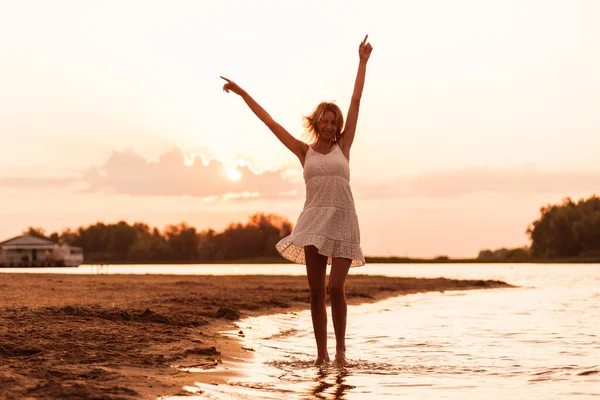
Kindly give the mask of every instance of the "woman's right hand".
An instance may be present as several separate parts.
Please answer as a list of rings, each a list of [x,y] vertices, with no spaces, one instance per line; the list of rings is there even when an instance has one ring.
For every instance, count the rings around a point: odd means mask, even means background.
[[[222,76],[220,77],[226,81],[226,82],[223,87],[223,91],[227,92],[231,91],[241,96],[244,92],[244,90],[238,85],[234,82],[229,79]]]

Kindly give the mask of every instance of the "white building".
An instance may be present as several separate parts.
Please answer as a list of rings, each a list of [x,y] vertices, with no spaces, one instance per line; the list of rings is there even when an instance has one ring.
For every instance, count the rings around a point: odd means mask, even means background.
[[[48,240],[28,235],[13,238],[0,243],[0,267],[45,267],[58,266],[75,267],[79,265],[83,262],[83,252],[81,248],[64,245],[60,245]]]

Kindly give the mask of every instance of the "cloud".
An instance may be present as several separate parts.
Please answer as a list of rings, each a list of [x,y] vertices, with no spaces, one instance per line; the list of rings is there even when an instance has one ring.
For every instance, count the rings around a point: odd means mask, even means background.
[[[112,193],[136,196],[190,196],[213,200],[283,199],[296,198],[304,193],[304,184],[297,174],[294,179],[287,178],[281,171],[256,172],[248,165],[242,164],[235,167],[240,180],[234,181],[227,174],[232,172],[218,160],[201,161],[201,157],[186,158],[181,150],[175,149],[161,155],[157,161],[149,160],[131,150],[113,151],[103,165],[90,168],[78,177],[0,177],[0,187],[11,188],[73,188],[75,183],[82,191],[90,193]],[[574,193],[597,193],[600,187],[600,172],[545,172],[524,165],[504,168],[473,167],[460,170],[435,171],[419,174],[413,177],[382,178],[377,182],[369,181],[366,177],[351,181],[355,197],[365,199],[398,197],[403,198],[411,197],[444,198],[477,193],[524,194],[557,193],[563,195]]]
[[[600,188],[600,172],[545,172],[529,167],[493,168],[469,168],[461,170],[447,171],[438,171],[420,174],[413,178],[400,178],[390,181],[378,183],[359,183],[354,187],[359,196],[368,198],[381,197],[449,197],[477,193],[493,193],[506,194],[523,193],[527,194],[550,193],[597,192]]]
[[[227,196],[226,198],[251,198],[255,197],[268,198],[289,197],[291,193],[302,188],[301,184],[289,181],[282,177],[280,171],[269,171],[262,173],[256,173],[247,165],[237,166],[239,180],[234,181],[229,178],[227,168],[218,160],[211,160],[206,164],[202,163],[199,157],[187,162],[182,151],[175,149],[163,154],[157,162],[151,162],[130,150],[121,152],[115,150],[102,166],[90,169],[82,176],[82,181],[88,185],[87,192],[103,192],[125,194],[136,196],[194,196],[198,197]],[[230,194],[246,194],[236,196]]]

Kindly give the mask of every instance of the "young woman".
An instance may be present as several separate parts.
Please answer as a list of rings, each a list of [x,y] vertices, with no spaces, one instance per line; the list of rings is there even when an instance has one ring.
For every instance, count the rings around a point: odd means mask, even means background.
[[[298,140],[280,125],[241,87],[229,79],[222,77],[226,82],[223,87],[224,91],[238,94],[256,115],[292,153],[298,157],[303,167],[306,187],[306,198],[304,208],[291,234],[275,246],[283,257],[297,263],[306,264],[310,295],[312,321],[317,347],[315,366],[330,361],[327,349],[327,328],[326,295],[330,294],[332,315],[336,341],[335,363],[343,365],[346,361],[345,354],[346,349],[345,340],[347,309],[345,293],[345,281],[350,267],[365,265],[365,261],[360,245],[360,231],[352,193],[349,183],[349,166],[350,150],[354,139],[361,97],[365,80],[366,66],[372,50],[371,44],[367,42],[368,34],[359,45],[359,65],[345,127],[343,116],[339,107],[332,103],[322,103],[308,116],[304,118],[310,143]],[[326,268],[328,264],[332,265],[329,282],[326,288]]]

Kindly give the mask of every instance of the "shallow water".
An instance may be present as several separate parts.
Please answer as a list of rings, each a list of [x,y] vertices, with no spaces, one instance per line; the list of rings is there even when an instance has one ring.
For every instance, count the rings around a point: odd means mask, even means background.
[[[398,398],[415,399],[432,398],[455,399],[522,399],[598,398],[600,391],[600,266],[504,266],[484,266],[447,269],[444,276],[503,280],[522,286],[518,288],[416,294],[389,299],[378,303],[349,307],[347,342],[349,365],[343,369],[330,366],[318,368],[312,366],[315,348],[309,311],[246,319],[239,323],[239,329],[228,333],[242,340],[242,346],[255,349],[249,362],[232,364],[224,363],[217,368],[237,371],[242,375],[229,380],[228,384],[214,385],[197,383],[188,389],[197,394],[190,398],[239,399],[385,399]],[[336,348],[330,319],[330,353]],[[416,274],[440,276],[440,269]]]
[[[459,399],[528,399],[599,398],[600,391],[600,265],[456,264],[370,264],[364,267],[352,269],[350,273],[413,277],[442,277],[462,279],[498,279],[521,287],[512,289],[497,289],[415,294],[349,308],[347,340],[349,364],[346,368],[312,367],[315,348],[309,311],[246,319],[238,324],[240,328],[227,334],[242,340],[241,346],[255,349],[248,360],[226,361],[210,373],[238,373],[227,384],[215,385],[197,383],[187,388],[196,395],[184,399],[391,399],[395,398],[418,399],[428,398]],[[181,265],[97,266],[83,265],[77,268],[45,269],[0,269],[1,272],[92,274],[210,274],[214,275],[271,274],[304,275],[304,266],[286,265]],[[330,320],[330,351],[334,350],[335,344]]]

